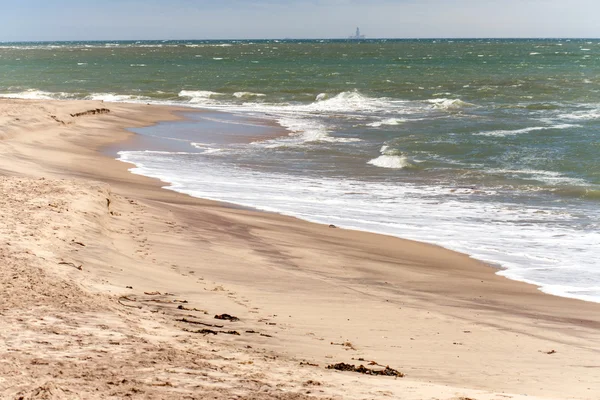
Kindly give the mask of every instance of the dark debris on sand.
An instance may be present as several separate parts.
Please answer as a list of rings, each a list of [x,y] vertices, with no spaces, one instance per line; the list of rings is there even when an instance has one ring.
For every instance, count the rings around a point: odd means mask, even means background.
[[[388,366],[381,370],[368,368],[362,365],[356,367],[355,365],[343,363],[338,363],[327,366],[327,369],[334,369],[340,371],[347,371],[360,373],[370,375],[390,376],[399,377],[405,377],[404,373],[391,368]]]

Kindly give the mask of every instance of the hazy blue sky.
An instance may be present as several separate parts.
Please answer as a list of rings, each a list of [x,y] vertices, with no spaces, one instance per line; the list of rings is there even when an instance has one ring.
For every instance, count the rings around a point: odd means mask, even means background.
[[[600,0],[594,0],[315,0],[168,0],[0,0],[0,41],[122,39],[202,39],[263,38],[341,38],[352,34],[358,25],[368,37],[594,37],[600,37]]]

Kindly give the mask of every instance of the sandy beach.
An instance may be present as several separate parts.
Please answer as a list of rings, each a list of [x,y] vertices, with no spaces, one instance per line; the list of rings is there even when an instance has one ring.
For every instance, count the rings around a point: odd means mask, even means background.
[[[104,155],[101,150],[132,138],[127,129],[182,118],[175,107],[89,101],[37,101],[0,99],[0,184],[2,188],[0,228],[0,397],[11,399],[104,399],[108,398],[171,399],[302,399],[306,398],[371,399],[377,398],[461,400],[542,399],[600,399],[600,304],[546,295],[533,286],[495,276],[495,269],[463,255],[436,246],[384,236],[315,224],[289,217],[238,208],[169,191],[160,181],[129,173],[130,166]],[[406,376],[378,376],[327,369],[340,362],[382,371],[387,365]]]

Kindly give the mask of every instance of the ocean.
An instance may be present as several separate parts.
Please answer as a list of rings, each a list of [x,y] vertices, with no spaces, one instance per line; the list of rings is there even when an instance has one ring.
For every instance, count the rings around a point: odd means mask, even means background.
[[[549,294],[600,302],[600,40],[568,39],[474,40],[323,40],[0,43],[0,97],[43,99],[95,99],[110,102],[135,102],[182,105],[209,111],[189,114],[187,121],[165,123],[135,131],[163,141],[151,148],[125,149],[118,154],[119,159],[136,165],[132,172],[162,179],[170,189],[204,198],[219,200],[347,228],[376,232],[441,245],[497,266],[500,275],[537,285]]]

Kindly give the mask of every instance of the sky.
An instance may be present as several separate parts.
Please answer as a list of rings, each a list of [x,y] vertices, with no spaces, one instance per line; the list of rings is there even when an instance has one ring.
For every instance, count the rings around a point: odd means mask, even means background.
[[[600,38],[600,0],[328,0],[116,0],[0,0],[0,41],[191,39],[344,38],[354,33],[357,25],[368,38],[552,37],[571,37]]]

